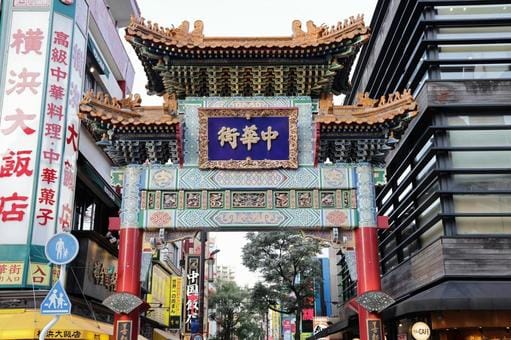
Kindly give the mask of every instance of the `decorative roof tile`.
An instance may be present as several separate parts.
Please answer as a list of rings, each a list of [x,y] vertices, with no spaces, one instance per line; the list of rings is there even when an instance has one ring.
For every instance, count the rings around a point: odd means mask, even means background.
[[[130,95],[126,98],[120,100],[107,94],[100,93],[95,94],[91,91],[85,93],[80,105],[79,115],[82,119],[87,118],[99,120],[105,123],[109,123],[115,126],[126,126],[173,125],[179,123],[176,113],[177,111],[177,102],[175,98],[170,95],[164,96],[164,102],[162,106],[141,106],[141,98],[139,94]]]
[[[400,116],[414,117],[417,113],[417,105],[412,96],[410,90],[404,90],[403,93],[397,92],[384,96],[379,99],[370,99],[368,93],[361,93],[357,94],[357,104],[346,106],[335,106],[331,104],[327,100],[320,103],[320,112],[315,121],[322,124],[349,125],[359,125],[366,124],[371,125],[380,124]]]
[[[306,21],[306,32],[302,28],[302,23],[298,20],[292,21],[292,35],[288,37],[205,37],[203,33],[204,23],[200,20],[195,21],[193,28],[190,32],[189,21],[184,21],[177,27],[166,28],[145,19],[132,17],[131,21],[126,31],[128,40],[135,36],[158,43],[162,43],[168,46],[174,46],[180,48],[192,48],[197,47],[202,49],[213,48],[230,48],[234,49],[243,48],[270,48],[297,47],[304,48],[330,44],[359,36],[368,39],[369,29],[364,25],[363,14],[356,17],[352,16],[350,18],[329,27],[325,25],[317,26],[312,20]]]

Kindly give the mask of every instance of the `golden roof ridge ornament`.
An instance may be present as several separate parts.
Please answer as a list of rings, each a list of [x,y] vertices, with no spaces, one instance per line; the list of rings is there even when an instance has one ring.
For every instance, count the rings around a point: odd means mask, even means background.
[[[309,20],[306,22],[307,32],[302,31],[302,24],[300,20],[294,20],[292,23],[292,40],[297,43],[302,42],[307,42],[311,43],[335,40],[339,37],[347,34],[362,25],[365,29],[363,13],[356,16],[351,16],[343,22],[339,21],[336,25],[328,26],[325,24],[320,25],[319,27],[315,25],[313,21]]]
[[[177,101],[174,95],[164,95],[164,101],[161,106],[141,106],[142,99],[139,94],[131,94],[125,98],[119,99],[110,96],[101,92],[95,93],[91,90],[85,93],[80,105],[78,114],[81,119],[89,118],[98,119],[106,123],[125,125],[131,124],[136,125],[142,124],[147,125],[174,124],[179,122],[177,115]]]
[[[176,28],[173,26],[169,28],[166,28],[150,21],[146,21],[143,17],[138,18],[132,15],[128,28],[134,29],[143,28],[150,33],[159,35],[162,38],[169,38],[172,40],[179,41],[185,43],[201,44],[204,38],[203,31],[204,24],[202,20],[196,20],[192,31],[190,32],[189,22],[185,20]]]
[[[410,119],[417,114],[417,105],[411,93],[411,89],[405,89],[402,93],[398,91],[385,96],[381,96],[378,100],[370,98],[368,93],[358,93],[356,97],[358,102],[354,105],[337,106],[332,103],[333,98],[323,98],[320,102],[320,112],[316,119],[316,122],[326,124],[367,124],[371,125],[391,120],[398,116],[403,115]]]
[[[325,44],[346,39],[351,39],[358,35],[369,35],[369,28],[365,26],[363,14],[352,16],[342,22],[340,21],[335,25],[329,26],[325,24],[318,26],[311,20],[306,21],[307,32],[302,30],[302,25],[300,20],[294,20],[292,23],[292,35],[279,37],[205,37],[203,33],[204,25],[203,21],[195,20],[193,30],[190,31],[190,25],[188,21],[183,21],[177,28],[173,26],[166,28],[156,23],[149,21],[142,17],[139,18],[132,16],[126,31],[127,32],[126,39],[129,40],[136,35],[143,39],[151,40],[157,43],[164,43],[168,45],[184,46],[219,47],[289,47]],[[362,40],[367,40],[369,36],[365,36]]]

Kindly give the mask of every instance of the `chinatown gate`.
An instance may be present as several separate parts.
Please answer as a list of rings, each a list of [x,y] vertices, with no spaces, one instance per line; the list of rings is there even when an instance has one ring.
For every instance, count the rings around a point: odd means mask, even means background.
[[[198,231],[264,231],[297,229],[312,237],[327,239],[343,247],[343,240],[355,245],[357,288],[357,298],[349,304],[358,312],[360,339],[383,339],[383,332],[378,314],[392,299],[381,292],[377,237],[377,229],[385,224],[376,216],[374,184],[383,179],[382,167],[385,154],[397,140],[415,114],[416,105],[409,92],[395,93],[375,100],[361,93],[355,106],[333,106],[333,96],[350,91],[348,76],[356,54],[370,36],[362,17],[352,17],[331,27],[318,27],[309,21],[304,32],[299,21],[292,22],[292,35],[288,37],[257,38],[204,37],[202,21],[196,21],[192,29],[186,21],[176,28],[164,28],[143,19],[133,19],[127,30],[126,38],[134,48],[146,71],[148,93],[163,96],[163,106],[142,106],[139,96],[118,99],[91,93],[86,94],[80,106],[80,118],[110,158],[123,172],[122,206],[120,220],[119,271],[117,293],[110,297],[108,303],[116,311],[115,333],[124,332],[131,320],[131,339],[135,339],[138,332],[141,254],[143,240],[159,236],[169,240],[192,235]]]

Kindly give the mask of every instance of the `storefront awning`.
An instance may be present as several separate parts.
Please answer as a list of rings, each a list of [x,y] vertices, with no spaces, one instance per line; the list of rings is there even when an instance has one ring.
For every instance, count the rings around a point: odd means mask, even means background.
[[[328,327],[308,337],[307,340],[321,339],[330,335],[345,331],[351,326],[353,326],[353,322],[350,326],[350,321],[351,317],[356,315],[356,313],[350,309],[346,308],[343,313],[344,317],[339,321]]]
[[[427,311],[452,310],[509,310],[511,305],[511,297],[509,293],[511,290],[511,281],[448,281],[440,284],[406,299],[385,310],[382,314],[384,319],[391,318],[411,313]]]
[[[46,315],[41,315],[39,311],[20,309],[5,309],[0,311],[0,339],[38,339],[39,333],[53,317]],[[109,324],[74,315],[63,315],[47,335],[46,338],[55,339],[75,339],[108,340],[113,333],[113,326]]]

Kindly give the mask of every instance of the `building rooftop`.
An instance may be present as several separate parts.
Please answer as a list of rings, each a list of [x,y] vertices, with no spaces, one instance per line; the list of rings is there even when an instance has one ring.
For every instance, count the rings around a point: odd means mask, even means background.
[[[175,94],[179,99],[191,96],[296,96],[303,95],[318,97],[322,94],[334,94],[347,93],[350,89],[348,78],[355,56],[359,49],[369,38],[369,29],[364,25],[363,16],[349,18],[330,27],[323,25],[318,27],[311,21],[307,21],[305,31],[299,19],[292,22],[292,35],[285,37],[206,37],[203,33],[204,24],[201,20],[195,21],[192,30],[187,20],[175,28],[167,28],[143,19],[133,18],[126,30],[126,39],[134,48],[145,69],[148,80],[147,87],[149,94]]]

